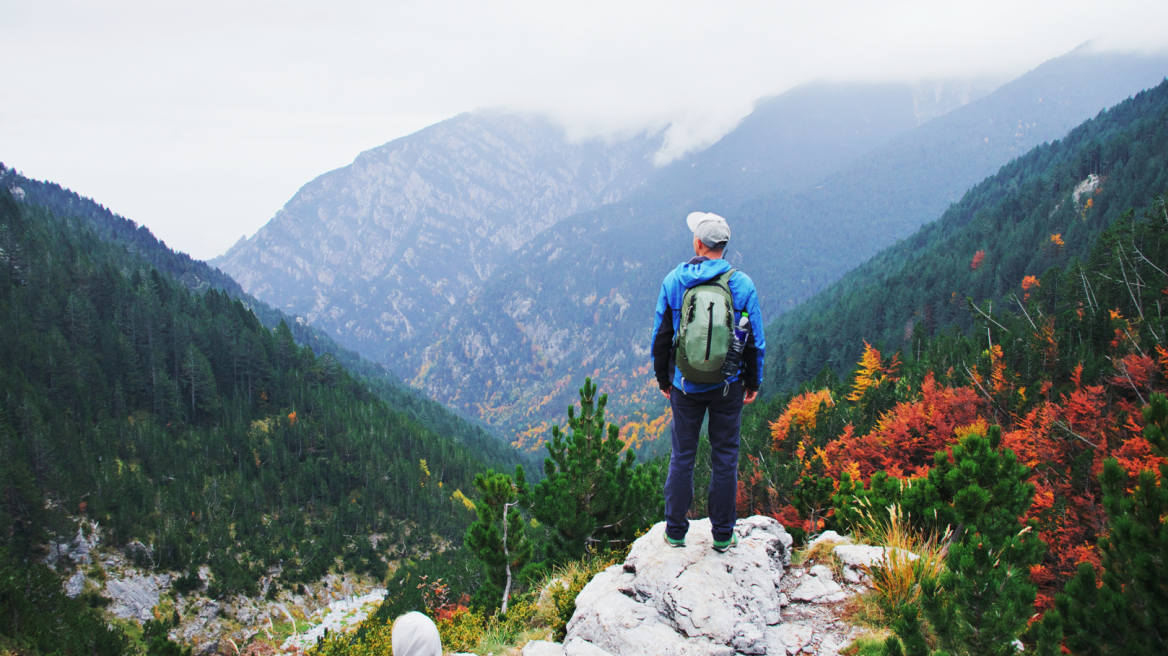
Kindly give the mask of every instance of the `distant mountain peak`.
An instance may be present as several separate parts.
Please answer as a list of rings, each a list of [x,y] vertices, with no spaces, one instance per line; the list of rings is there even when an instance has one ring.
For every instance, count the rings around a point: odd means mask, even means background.
[[[643,134],[618,141],[595,139],[571,141],[563,128],[544,117],[519,115],[497,110],[467,112],[359,154],[351,165],[326,173],[304,186],[253,238],[241,240],[212,263],[232,275],[250,293],[305,316],[343,342],[385,358],[382,350],[429,327],[433,318],[477,288],[514,251],[539,232],[566,216],[622,199],[655,173],[651,157],[660,145],[660,137]]]

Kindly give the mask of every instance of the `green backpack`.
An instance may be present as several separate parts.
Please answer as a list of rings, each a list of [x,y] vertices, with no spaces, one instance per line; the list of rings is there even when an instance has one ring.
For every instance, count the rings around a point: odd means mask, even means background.
[[[679,329],[675,344],[675,361],[684,379],[696,383],[721,383],[727,378],[721,372],[733,334],[733,304],[728,282],[735,270],[730,270],[722,275],[688,289],[683,296]]]

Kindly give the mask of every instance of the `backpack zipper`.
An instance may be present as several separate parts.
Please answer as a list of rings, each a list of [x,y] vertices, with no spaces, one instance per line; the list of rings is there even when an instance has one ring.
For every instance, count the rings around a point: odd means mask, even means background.
[[[707,329],[707,346],[705,356],[705,360],[709,362],[711,349],[712,335],[713,311],[714,305],[712,301],[708,307],[709,319]]]

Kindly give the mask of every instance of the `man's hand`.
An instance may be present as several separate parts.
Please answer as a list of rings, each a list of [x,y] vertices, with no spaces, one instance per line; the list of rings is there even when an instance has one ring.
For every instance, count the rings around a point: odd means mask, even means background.
[[[750,404],[756,400],[758,394],[757,390],[746,389],[743,401],[744,404]]]
[[[671,388],[668,388],[660,390],[664,397],[671,400]]]

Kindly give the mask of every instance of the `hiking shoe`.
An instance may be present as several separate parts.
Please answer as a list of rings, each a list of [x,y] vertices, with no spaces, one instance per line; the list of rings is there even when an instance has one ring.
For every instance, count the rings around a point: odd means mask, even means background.
[[[686,545],[684,538],[679,539],[675,539],[668,536],[668,534],[664,534],[664,539],[667,544],[672,547],[677,548],[684,548]]]
[[[715,540],[712,547],[716,552],[723,553],[734,547],[738,544],[738,539],[736,534],[732,534],[730,539],[723,541],[719,541]]]

